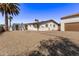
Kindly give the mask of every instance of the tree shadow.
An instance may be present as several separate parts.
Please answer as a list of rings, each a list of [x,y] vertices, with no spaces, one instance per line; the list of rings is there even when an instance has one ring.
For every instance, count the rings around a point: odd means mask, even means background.
[[[39,49],[35,51],[33,51],[28,55],[31,56],[79,56],[79,46],[74,43],[67,38],[65,38],[59,37],[60,40],[51,40],[53,39],[48,40],[44,40],[40,41],[40,44],[37,48]]]

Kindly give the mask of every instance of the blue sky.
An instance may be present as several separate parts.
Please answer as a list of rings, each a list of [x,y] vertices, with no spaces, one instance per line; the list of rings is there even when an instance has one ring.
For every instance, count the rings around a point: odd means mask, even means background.
[[[20,13],[18,16],[15,17],[14,15],[12,23],[25,23],[34,22],[34,19],[38,19],[40,21],[48,20],[53,19],[57,22],[59,22],[60,24],[61,19],[60,18],[64,16],[72,14],[79,13],[79,4],[77,3],[21,3],[20,6],[20,10],[21,8]],[[0,24],[4,23],[4,16],[3,18],[0,12]]]

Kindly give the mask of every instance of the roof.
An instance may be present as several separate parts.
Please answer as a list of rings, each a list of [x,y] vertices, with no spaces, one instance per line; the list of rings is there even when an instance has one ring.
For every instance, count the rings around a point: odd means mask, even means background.
[[[46,21],[42,21],[37,23],[41,24],[48,23],[49,22],[53,22],[57,24],[58,25],[59,25],[56,21],[52,20],[48,20]],[[29,25],[34,24],[38,22],[32,22],[34,23],[26,23]]]
[[[61,20],[64,19],[76,17],[79,17],[79,13],[75,14],[74,14],[62,17]]]

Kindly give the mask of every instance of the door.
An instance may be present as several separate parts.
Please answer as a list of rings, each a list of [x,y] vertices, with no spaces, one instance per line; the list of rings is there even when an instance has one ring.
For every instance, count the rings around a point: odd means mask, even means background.
[[[65,31],[79,31],[79,22],[75,23],[66,23],[65,26]]]

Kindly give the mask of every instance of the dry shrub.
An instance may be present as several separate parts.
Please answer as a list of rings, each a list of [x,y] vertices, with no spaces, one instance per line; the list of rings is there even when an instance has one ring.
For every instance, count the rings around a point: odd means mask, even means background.
[[[28,55],[33,56],[79,56],[79,46],[70,41],[68,38],[59,38],[52,40],[52,39],[40,41],[40,45],[36,48],[38,48],[38,50],[33,51]],[[58,41],[58,39],[59,39],[59,40]]]

